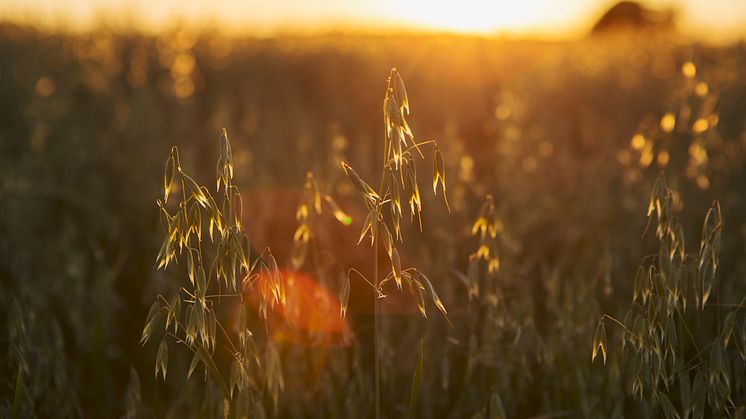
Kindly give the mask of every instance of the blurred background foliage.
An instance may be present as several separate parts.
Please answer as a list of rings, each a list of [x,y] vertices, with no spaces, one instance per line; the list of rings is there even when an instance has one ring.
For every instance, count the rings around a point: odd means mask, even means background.
[[[162,237],[155,200],[160,194],[164,162],[173,144],[179,146],[182,161],[201,184],[213,185],[220,128],[231,133],[236,179],[243,193],[244,223],[255,248],[271,247],[281,266],[291,258],[296,211],[308,170],[353,218],[352,227],[319,225],[319,265],[371,270],[368,247],[355,245],[365,213],[338,163],[344,158],[366,179],[381,171],[377,159],[382,133],[382,103],[387,73],[395,65],[406,82],[413,114],[408,118],[417,139],[437,139],[445,158],[451,215],[439,203],[423,204],[424,232],[410,223],[401,263],[427,271],[449,311],[450,324],[433,310],[426,321],[394,291],[384,306],[382,365],[384,417],[405,416],[420,342],[424,338],[424,363],[417,417],[480,417],[500,400],[508,416],[634,417],[635,400],[622,375],[622,347],[610,342],[606,366],[591,362],[591,341],[602,312],[621,319],[631,306],[635,273],[644,256],[659,251],[654,234],[643,235],[650,190],[661,171],[673,193],[673,209],[682,224],[688,251],[696,252],[704,216],[714,199],[720,200],[724,225],[717,284],[710,303],[737,306],[746,294],[746,194],[746,47],[742,42],[719,46],[697,44],[668,33],[603,34],[573,41],[530,41],[430,35],[327,35],[257,39],[191,32],[178,27],[156,36],[98,30],[82,34],[54,33],[2,23],[0,33],[0,318],[3,322],[0,350],[1,412],[22,417],[182,417],[207,391],[199,380],[185,381],[191,354],[172,350],[167,381],[153,380],[156,345],[139,346],[143,322],[155,295],[178,286],[177,273],[153,270]],[[280,321],[266,328],[258,322],[253,332],[278,346],[286,385],[276,405],[264,394],[268,417],[370,417],[372,410],[372,303],[369,287],[352,282],[348,318],[354,337],[350,342],[305,341]],[[481,243],[471,229],[488,194],[492,196],[498,232],[491,243],[500,268],[490,273],[473,255]],[[339,268],[310,271],[336,294]],[[744,406],[744,386],[732,385],[734,407]],[[727,313],[725,309],[706,318],[717,328]],[[607,325],[610,341],[621,342],[622,333]],[[742,325],[744,309],[734,308]],[[425,201],[441,199],[424,192]]]

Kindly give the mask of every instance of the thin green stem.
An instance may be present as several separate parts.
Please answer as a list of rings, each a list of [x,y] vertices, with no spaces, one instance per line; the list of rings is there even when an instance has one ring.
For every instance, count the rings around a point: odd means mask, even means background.
[[[373,248],[374,276],[373,280],[374,292],[374,369],[375,395],[375,419],[380,419],[381,415],[380,390],[380,311],[379,299],[381,294],[380,291],[378,275],[378,251],[379,223],[384,221],[380,219],[383,203],[379,201],[376,205],[376,220],[374,224],[373,238],[374,238]],[[386,169],[388,157],[391,145],[388,139],[387,131],[388,127],[384,117],[384,152],[382,161],[381,176],[378,189],[379,195],[384,190]]]
[[[227,340],[230,345],[230,347],[234,354],[239,352],[238,350],[232,341],[231,337],[228,333],[224,328],[220,321],[216,322],[216,323],[220,329],[223,333]],[[241,307],[241,310],[243,310],[243,307]]]
[[[634,333],[629,329],[621,322],[613,317],[610,316],[606,314],[605,313],[602,317],[602,322],[604,319],[608,319],[614,322],[621,327],[628,333],[635,338],[638,342],[643,343],[644,341],[638,335]]]
[[[207,298],[212,298],[231,297],[235,297],[242,296],[242,294],[240,293],[230,293],[226,294],[215,294],[207,295],[203,298],[209,299]]]
[[[375,360],[374,364],[375,386],[375,418],[380,419],[380,358],[379,354],[380,350],[380,319],[379,321],[380,313],[378,283],[378,241],[376,239],[373,247],[374,257],[374,286],[375,290],[374,297],[374,352]]]
[[[219,321],[215,322],[225,336],[228,342],[233,353],[237,353],[238,351],[230,336]],[[175,334],[170,332],[165,333],[173,337],[177,340],[177,343],[181,343],[185,344],[189,348],[191,348],[190,344]],[[166,309],[169,310],[171,309],[171,305],[160,293],[157,297],[166,305]],[[186,327],[182,324],[178,318],[174,318],[174,321],[182,331],[186,331]],[[195,304],[197,302],[188,300],[183,300],[187,303]]]
[[[359,276],[368,284],[375,290],[376,290],[376,285],[371,282],[361,273],[356,269],[354,268],[350,268],[348,271],[348,275],[353,272],[357,274]]]
[[[422,146],[430,144],[436,144],[435,140],[428,140],[418,143],[413,143],[413,145],[408,147],[404,150],[402,151],[402,155],[404,155],[408,153],[411,153],[411,151],[416,149],[420,154],[421,155],[422,155],[421,151],[419,149],[420,146]],[[391,159],[386,160],[384,163],[384,167],[386,167],[390,166],[393,161],[394,161],[392,157]],[[437,144],[436,147],[437,149]]]
[[[674,309],[681,319],[682,323],[684,329],[687,333],[697,353],[697,357],[699,358],[700,362],[704,362],[701,352],[693,335],[687,324],[682,312],[681,312],[678,307]]]

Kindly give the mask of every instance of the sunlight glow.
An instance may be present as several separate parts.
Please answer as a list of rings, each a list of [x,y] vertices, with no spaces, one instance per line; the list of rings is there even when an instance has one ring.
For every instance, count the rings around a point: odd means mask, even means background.
[[[157,31],[176,22],[256,35],[269,35],[285,32],[309,32],[340,29],[369,31],[402,30],[422,30],[471,34],[509,33],[560,36],[585,33],[596,19],[616,1],[612,0],[463,0],[454,1],[430,0],[255,0],[248,2],[241,0],[175,0],[112,2],[108,0],[6,0],[0,3],[0,20],[10,20],[80,29],[95,26],[99,21],[116,27],[134,25],[140,29]],[[639,0],[646,6],[662,9],[671,8],[679,11],[681,26],[708,35],[727,35],[741,37],[746,35],[746,2],[729,0]]]
[[[423,7],[426,2],[411,1],[404,6],[411,9],[411,15],[415,21],[428,26],[459,31],[470,32],[481,32],[493,30],[495,27],[512,26],[519,24],[525,24],[530,12],[525,6],[525,2],[518,10],[513,10],[512,13],[499,16],[496,21],[495,17],[490,14],[480,12],[479,8],[471,8],[463,7],[460,13],[454,14],[452,8],[447,5],[442,4],[438,4],[431,7]]]
[[[558,8],[549,3],[545,4],[541,1],[504,2],[504,1],[494,2],[489,9],[485,11],[484,2],[479,0],[463,0],[456,2],[434,2],[426,0],[409,0],[401,2],[398,15],[403,17],[416,26],[422,26],[427,29],[444,30],[463,33],[488,33],[496,31],[509,30],[522,31],[528,29],[533,29],[551,19],[552,12]],[[555,15],[555,20],[559,20],[560,15]]]

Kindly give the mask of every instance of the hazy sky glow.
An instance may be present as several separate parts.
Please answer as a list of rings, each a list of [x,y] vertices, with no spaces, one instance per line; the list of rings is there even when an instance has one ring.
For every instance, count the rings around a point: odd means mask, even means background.
[[[0,3],[0,19],[8,19],[85,27],[102,17],[116,24],[134,23],[142,28],[152,30],[171,24],[176,19],[190,23],[219,25],[230,31],[265,34],[288,30],[310,30],[322,28],[410,28],[472,33],[514,32],[547,35],[571,34],[586,30],[593,19],[614,2],[594,0],[453,0],[447,1],[429,0],[138,0],[115,2],[104,0],[5,0]],[[677,1],[651,0],[646,3],[656,7],[675,7],[681,11],[682,25],[705,36],[745,38],[746,33],[746,0],[681,0]]]

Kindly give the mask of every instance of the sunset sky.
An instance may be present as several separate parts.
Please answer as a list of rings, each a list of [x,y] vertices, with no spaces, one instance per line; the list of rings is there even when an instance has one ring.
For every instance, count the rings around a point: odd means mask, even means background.
[[[499,0],[487,1],[467,0],[449,1],[427,0],[159,0],[134,0],[118,2],[103,0],[5,0],[0,3],[0,19],[8,19],[85,27],[102,17],[117,24],[135,23],[143,29],[157,29],[178,19],[182,21],[199,24],[208,23],[219,25],[228,30],[260,34],[271,34],[279,31],[339,28],[344,29],[406,28],[469,33],[512,33],[554,36],[582,32],[587,29],[592,21],[614,2],[594,0],[523,0],[517,1]],[[682,26],[706,36],[743,38],[746,34],[746,0],[652,0],[645,3],[658,8],[672,7],[680,10]]]

